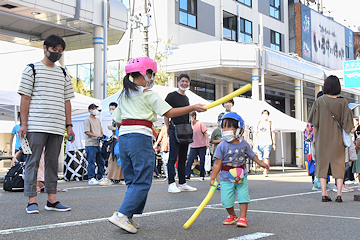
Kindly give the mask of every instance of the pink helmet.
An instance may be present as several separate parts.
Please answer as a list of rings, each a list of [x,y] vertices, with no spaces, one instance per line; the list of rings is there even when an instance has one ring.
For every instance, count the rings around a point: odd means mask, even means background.
[[[139,58],[131,59],[125,67],[126,74],[134,72],[139,72],[143,75],[146,75],[146,71],[149,69],[151,69],[155,74],[157,71],[157,63],[148,57],[141,57]]]

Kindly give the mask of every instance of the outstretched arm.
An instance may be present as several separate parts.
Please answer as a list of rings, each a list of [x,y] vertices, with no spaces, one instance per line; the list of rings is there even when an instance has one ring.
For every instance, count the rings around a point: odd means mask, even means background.
[[[187,107],[173,108],[171,109],[163,115],[167,117],[167,118],[171,118],[180,116],[188,113],[192,111],[203,112],[207,110],[207,109],[203,107],[205,105],[201,104],[194,104],[196,105],[186,106]]]

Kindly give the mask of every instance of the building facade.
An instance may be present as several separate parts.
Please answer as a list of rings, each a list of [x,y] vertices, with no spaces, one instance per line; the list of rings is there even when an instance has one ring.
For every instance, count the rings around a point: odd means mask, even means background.
[[[167,56],[162,65],[170,75],[169,85],[176,86],[176,78],[182,73],[188,73],[192,80],[190,90],[211,101],[221,97],[248,83],[252,83],[252,91],[244,94],[245,97],[266,101],[277,109],[299,120],[306,121],[309,110],[326,77],[340,69],[343,61],[354,59],[358,50],[357,42],[352,40],[353,36],[358,37],[356,33],[307,7],[297,0],[288,1],[284,0],[189,0],[157,1],[147,1],[147,11],[144,12],[144,1],[135,1],[134,12],[129,21],[133,29],[131,35],[123,37],[122,42],[131,39],[130,58],[144,55],[144,49],[149,47],[149,54],[153,59],[156,52],[162,52]],[[299,166],[303,164],[303,146],[302,133],[285,133],[284,138],[284,156],[287,164],[295,164]],[[350,102],[358,102],[359,89],[343,89],[342,95]],[[272,164],[281,164],[281,150],[279,147],[271,159]]]

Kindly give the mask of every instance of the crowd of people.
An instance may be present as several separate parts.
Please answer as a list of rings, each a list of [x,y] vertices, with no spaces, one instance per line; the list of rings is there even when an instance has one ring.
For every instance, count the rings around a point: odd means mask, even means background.
[[[204,181],[206,174],[204,166],[206,151],[211,148],[212,162],[213,166],[209,183],[221,191],[221,202],[228,215],[222,224],[227,225],[235,224],[240,227],[247,227],[247,210],[250,199],[247,178],[248,172],[245,166],[248,158],[262,168],[264,177],[268,177],[271,149],[276,150],[276,138],[275,131],[269,118],[270,113],[267,109],[262,111],[261,118],[256,127],[253,142],[248,141],[249,130],[241,116],[232,111],[234,100],[223,103],[224,110],[217,118],[217,127],[210,136],[204,123],[197,119],[197,113],[208,110],[201,104],[190,105],[186,92],[190,88],[190,75],[182,74],[177,79],[178,89],[168,94],[164,101],[157,93],[151,90],[157,70],[157,63],[148,57],[141,57],[129,61],[125,68],[126,74],[123,80],[123,88],[117,103],[111,102],[108,108],[114,121],[107,128],[113,132],[108,139],[104,134],[100,119],[96,117],[99,110],[97,105],[93,104],[88,105],[89,116],[84,122],[85,144],[89,185],[109,185],[124,182],[127,188],[120,207],[109,219],[111,223],[131,233],[136,233],[140,225],[133,220],[134,214],[142,214],[144,210],[156,167],[156,153],[161,156],[162,168],[168,182],[168,193],[193,192],[198,190],[187,183],[194,175],[196,170],[200,181]],[[24,69],[18,92],[21,96],[20,114],[19,115],[20,125],[15,126],[12,132],[11,143],[16,135],[15,154],[11,166],[26,161],[24,187],[24,195],[28,198],[27,213],[39,213],[37,195],[43,187],[49,198],[44,209],[56,211],[70,211],[71,208],[59,202],[56,197],[58,175],[58,159],[64,134],[64,125],[67,131],[67,141],[73,142],[75,137],[71,120],[71,99],[75,97],[70,77],[65,70],[54,64],[59,60],[66,45],[61,37],[50,35],[44,42],[44,59]],[[358,134],[354,129],[353,116],[344,98],[339,97],[341,90],[339,79],[330,75],[325,81],[323,91],[324,95],[318,98],[313,105],[308,120],[314,127],[314,136],[313,140],[316,162],[315,175],[320,179],[323,203],[332,201],[326,187],[328,174],[336,179],[337,193],[336,202],[342,202],[342,191],[344,187],[345,159],[345,148],[342,139],[342,132]],[[153,122],[157,121],[157,115],[164,116],[164,125],[159,134],[154,134]],[[21,141],[25,136],[33,154],[22,154]],[[351,174],[356,173],[360,181],[360,160],[352,162]],[[241,216],[236,216],[234,207],[237,193]],[[357,152],[360,145],[360,137],[357,137],[354,146]],[[233,177],[234,171],[241,175]]]

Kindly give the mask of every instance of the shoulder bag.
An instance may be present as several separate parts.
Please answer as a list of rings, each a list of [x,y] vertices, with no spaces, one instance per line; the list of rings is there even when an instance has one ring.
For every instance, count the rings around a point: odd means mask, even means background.
[[[175,125],[176,124],[172,123],[174,126],[175,130],[175,136],[178,143],[183,144],[188,144],[193,142],[193,130],[190,123],[184,124],[179,124]]]
[[[352,141],[351,135],[350,133],[346,133],[346,132],[341,126],[337,119],[336,119],[334,115],[331,111],[329,107],[327,105],[323,97],[323,96],[321,97],[326,107],[330,113],[332,117],[337,124],[340,129],[341,131],[342,129],[343,142],[345,147],[349,147],[351,145],[351,141]]]

